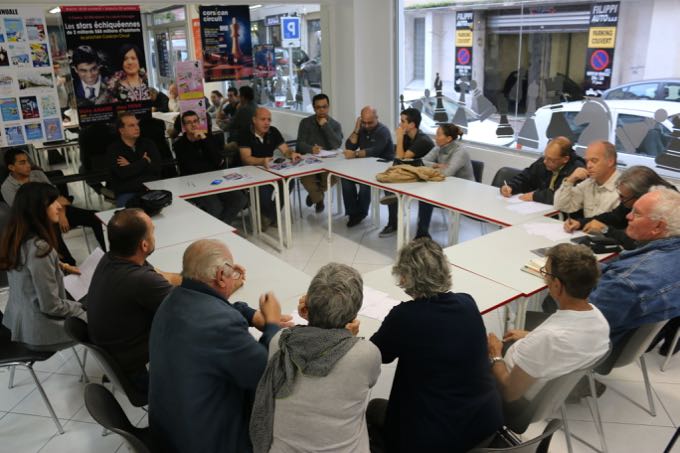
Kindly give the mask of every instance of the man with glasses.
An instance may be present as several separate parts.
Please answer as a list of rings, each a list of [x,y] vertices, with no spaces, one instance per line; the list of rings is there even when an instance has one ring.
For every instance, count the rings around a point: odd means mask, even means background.
[[[149,425],[159,443],[159,451],[176,452],[247,452],[252,450],[248,433],[248,423],[251,411],[252,396],[267,364],[269,342],[280,327],[280,323],[289,321],[291,316],[282,316],[280,305],[273,293],[262,294],[259,303],[260,310],[254,310],[242,302],[231,303],[229,299],[245,278],[245,269],[236,263],[227,245],[217,240],[200,240],[191,244],[183,254],[182,285],[172,291],[158,310],[154,318],[149,341],[150,358]],[[250,325],[263,331],[258,343],[248,330]]]
[[[219,146],[222,140],[221,133],[216,141],[212,135],[208,136],[204,131],[200,130],[200,120],[196,112],[190,110],[182,113],[181,118],[184,134],[174,142],[173,146],[177,160],[180,176],[191,175],[217,170],[225,168],[225,157]],[[189,201],[210,214],[226,223],[231,223],[242,209],[247,205],[247,197],[240,191],[231,191],[213,195],[196,198]]]
[[[615,345],[627,340],[630,334],[641,325],[671,319],[680,316],[680,281],[676,271],[680,265],[680,193],[673,189],[662,186],[654,186],[634,203],[632,209],[627,216],[628,222],[626,233],[630,238],[643,245],[634,250],[623,252],[617,260],[605,266],[599,283],[590,296],[591,303],[600,309],[610,324],[612,341]]]
[[[96,268],[91,281],[87,297],[88,329],[92,342],[106,349],[118,363],[140,392],[146,393],[148,386],[148,372],[146,366],[149,360],[148,340],[154,314],[173,286],[180,283],[181,277],[177,274],[163,273],[153,268],[146,260],[155,250],[154,226],[149,216],[140,209],[132,208],[117,211],[106,226],[110,249],[101,259]]]
[[[597,141],[590,144],[585,151],[586,167],[576,168],[563,182],[555,193],[554,202],[555,209],[571,214],[582,211],[585,217],[590,217],[613,210],[619,203],[619,196],[617,192],[616,183],[620,175],[617,169],[617,153],[614,145],[605,141]]]
[[[623,247],[630,250],[636,247],[636,242],[626,235],[625,231],[628,224],[627,216],[635,202],[653,186],[659,185],[674,188],[673,186],[663,179],[653,170],[644,166],[633,166],[623,172],[616,183],[616,192],[619,204],[613,210],[592,216],[568,218],[564,225],[565,231],[570,232],[582,229],[586,234],[601,234],[616,240]]]
[[[377,110],[370,106],[364,106],[361,111],[360,116],[356,121],[353,131],[346,141],[344,155],[348,159],[372,157],[388,160],[394,159],[394,146],[389,129],[383,124],[378,121]],[[370,187],[343,178],[342,182],[343,198],[346,215],[350,216],[346,227],[353,227],[359,224],[368,214],[368,209],[370,202]]]
[[[329,97],[321,92],[313,97],[312,102],[315,114],[301,120],[298,129],[296,150],[301,154],[317,154],[322,150],[332,150],[340,148],[343,136],[341,125],[329,115]],[[302,177],[301,181],[308,193],[306,200],[307,206],[315,205],[315,210],[318,214],[324,210],[324,194],[327,189],[327,173],[321,173]],[[337,180],[333,179],[332,184]]]
[[[561,136],[553,139],[549,142],[544,151],[544,155],[538,159],[530,166],[504,184],[500,189],[502,196],[509,197],[515,194],[521,194],[519,198],[524,201],[532,201],[553,205],[555,191],[559,188],[565,178],[573,173],[576,168],[584,166],[584,160],[573,151],[571,142],[568,138]]]

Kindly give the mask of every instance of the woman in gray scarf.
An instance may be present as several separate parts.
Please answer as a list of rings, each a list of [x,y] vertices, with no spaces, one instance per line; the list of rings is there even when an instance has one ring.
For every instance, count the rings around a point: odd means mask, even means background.
[[[362,278],[356,270],[344,264],[330,263],[321,268],[310,284],[307,295],[301,298],[298,310],[301,316],[309,321],[309,326],[298,326],[279,332],[270,342],[269,363],[258,385],[250,425],[250,432],[254,453],[289,451],[370,452],[365,416],[369,391],[375,385],[380,373],[381,356],[377,348],[371,343],[355,336],[358,331],[357,314],[362,304],[363,292]]]

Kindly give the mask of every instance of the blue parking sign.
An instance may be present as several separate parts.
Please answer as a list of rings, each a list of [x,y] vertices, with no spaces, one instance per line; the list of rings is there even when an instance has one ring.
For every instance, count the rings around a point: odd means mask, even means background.
[[[283,39],[290,40],[295,40],[300,39],[300,17],[282,17],[281,20]]]

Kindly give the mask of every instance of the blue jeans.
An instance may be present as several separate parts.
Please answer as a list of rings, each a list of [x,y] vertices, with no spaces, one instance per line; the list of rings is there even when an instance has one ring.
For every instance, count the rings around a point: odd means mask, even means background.
[[[371,190],[369,186],[356,183],[346,179],[342,179],[342,186],[343,200],[345,208],[345,213],[351,217],[360,217],[365,218],[368,214],[368,209],[370,204]]]
[[[124,208],[127,202],[136,195],[137,195],[137,193],[125,192],[124,193],[120,193],[116,195],[116,206],[119,208]]]

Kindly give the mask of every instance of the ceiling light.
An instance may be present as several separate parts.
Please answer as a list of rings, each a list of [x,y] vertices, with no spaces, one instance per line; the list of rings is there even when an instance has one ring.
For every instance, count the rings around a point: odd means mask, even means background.
[[[60,13],[60,7],[56,6],[58,7],[52,8],[54,9],[49,10],[49,13],[53,14],[57,14]]]
[[[253,5],[249,6],[249,9],[253,10],[259,8],[263,7],[262,6],[261,4],[255,4],[257,5]]]

